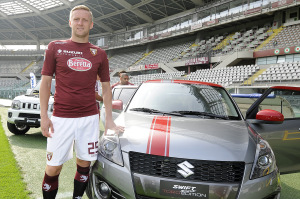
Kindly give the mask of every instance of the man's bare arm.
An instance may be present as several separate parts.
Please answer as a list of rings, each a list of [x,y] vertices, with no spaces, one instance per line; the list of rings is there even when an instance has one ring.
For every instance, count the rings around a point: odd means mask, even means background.
[[[53,125],[50,119],[49,119],[47,111],[48,111],[48,105],[50,96],[51,88],[52,76],[45,76],[43,75],[42,77],[39,94],[40,96],[40,106],[41,114],[40,112],[41,120],[41,129],[43,136],[47,137],[51,137],[51,135],[49,131],[49,126],[51,129],[51,133],[54,133]]]

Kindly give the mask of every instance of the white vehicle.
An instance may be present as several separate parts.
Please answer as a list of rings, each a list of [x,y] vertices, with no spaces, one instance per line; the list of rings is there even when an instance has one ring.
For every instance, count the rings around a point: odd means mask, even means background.
[[[11,107],[8,111],[7,126],[10,131],[11,132],[16,135],[22,135],[28,132],[30,128],[40,128],[40,106],[39,91],[41,80],[32,90],[29,94],[19,96],[15,97],[12,102]],[[51,88],[51,95],[49,100],[48,111],[48,115],[50,119],[53,111],[53,107],[55,87],[55,81],[53,78]]]

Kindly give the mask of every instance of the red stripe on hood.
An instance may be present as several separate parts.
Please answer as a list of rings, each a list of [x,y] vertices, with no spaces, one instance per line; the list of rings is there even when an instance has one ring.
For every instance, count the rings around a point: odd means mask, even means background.
[[[171,117],[169,117],[168,124],[167,134],[167,138],[166,143],[167,141],[166,146],[166,156],[169,156],[170,142],[170,131],[171,121]]]
[[[170,138],[170,133],[171,117],[163,116],[155,116],[152,121],[152,122],[149,135],[147,147],[147,153],[150,154],[164,156],[169,156]]]

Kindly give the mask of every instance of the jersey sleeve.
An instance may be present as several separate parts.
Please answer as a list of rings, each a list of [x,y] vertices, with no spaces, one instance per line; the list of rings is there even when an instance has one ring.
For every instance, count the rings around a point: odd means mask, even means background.
[[[41,73],[42,75],[51,76],[55,73],[56,61],[55,57],[55,53],[54,46],[55,48],[54,42],[50,42],[52,43],[49,43],[48,47],[45,52],[44,61],[43,67]]]
[[[100,78],[100,81],[103,82],[108,82],[110,81],[109,70],[109,65],[107,56],[105,52],[106,51],[101,50],[101,66],[99,67],[98,74]]]

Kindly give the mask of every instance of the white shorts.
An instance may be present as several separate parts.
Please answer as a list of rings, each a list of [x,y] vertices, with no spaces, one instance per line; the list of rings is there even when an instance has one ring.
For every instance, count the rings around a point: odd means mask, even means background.
[[[99,114],[90,116],[78,118],[64,118],[52,116],[51,119],[54,129],[54,133],[52,134],[52,138],[47,138],[47,156],[46,154],[47,161],[47,165],[54,166],[59,166],[69,160],[73,158],[73,145],[75,142],[75,149],[76,157],[82,160],[89,161],[93,161],[97,159],[98,150],[99,130]]]

